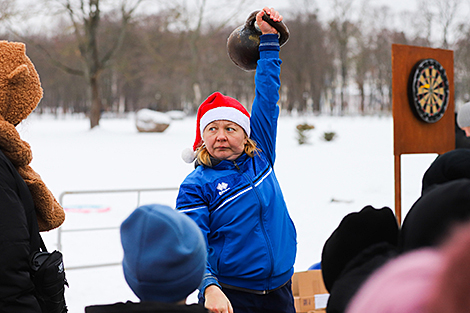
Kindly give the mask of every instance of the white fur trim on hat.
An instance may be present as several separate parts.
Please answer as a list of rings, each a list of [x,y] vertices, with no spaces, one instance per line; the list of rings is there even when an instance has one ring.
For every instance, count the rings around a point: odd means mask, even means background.
[[[231,107],[217,107],[208,111],[201,117],[200,122],[200,127],[201,137],[206,126],[210,123],[214,121],[221,120],[227,120],[235,123],[242,127],[247,135],[250,136],[250,118],[239,110],[235,108]]]

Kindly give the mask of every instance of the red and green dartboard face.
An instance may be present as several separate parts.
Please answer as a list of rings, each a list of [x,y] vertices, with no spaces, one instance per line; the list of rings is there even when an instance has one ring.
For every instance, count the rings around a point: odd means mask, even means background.
[[[434,123],[441,119],[445,112],[449,101],[449,84],[445,70],[438,61],[431,59],[426,59],[418,62],[413,69],[410,76],[409,85],[409,97],[411,109],[418,118],[427,123]]]

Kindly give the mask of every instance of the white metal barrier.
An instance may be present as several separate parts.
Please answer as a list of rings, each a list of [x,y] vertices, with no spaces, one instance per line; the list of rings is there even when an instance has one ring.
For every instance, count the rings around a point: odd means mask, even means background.
[[[141,193],[146,192],[155,192],[172,191],[176,191],[180,188],[176,187],[168,187],[166,188],[158,188],[136,189],[122,189],[100,190],[94,190],[72,191],[65,191],[60,194],[59,198],[59,202],[63,207],[63,200],[66,195],[89,194],[121,193],[137,193],[137,202],[136,207],[140,206]],[[96,231],[115,229],[119,229],[119,225],[114,227],[89,228],[71,229],[62,229],[62,227],[58,228],[57,248],[60,252],[62,249],[62,234],[66,232],[73,232]],[[67,266],[66,270],[89,268],[102,267],[118,265],[121,265],[120,261],[115,263],[111,263],[68,267]]]

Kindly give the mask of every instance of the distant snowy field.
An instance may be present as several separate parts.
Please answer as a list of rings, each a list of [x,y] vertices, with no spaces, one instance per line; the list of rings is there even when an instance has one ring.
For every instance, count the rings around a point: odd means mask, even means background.
[[[32,146],[33,156],[32,166],[40,175],[66,210],[66,220],[62,226],[62,249],[67,276],[70,286],[66,291],[66,299],[71,313],[83,312],[86,305],[111,303],[137,299],[127,285],[119,265],[104,267],[72,269],[81,266],[121,262],[122,256],[118,227],[138,204],[159,203],[175,206],[176,191],[146,192],[138,196],[134,193],[113,193],[61,195],[67,191],[142,189],[177,187],[192,170],[194,165],[184,163],[180,156],[184,148],[191,147],[195,137],[195,117],[172,121],[170,127],[163,133],[138,133],[132,116],[124,118],[103,118],[97,128],[90,130],[88,119],[81,117],[60,117],[33,115],[17,127],[22,137]],[[298,234],[298,252],[294,270],[302,271],[320,260],[323,244],[345,215],[369,205],[379,208],[386,206],[394,209],[393,121],[391,117],[342,117],[320,116],[296,117],[282,116],[279,121],[275,170]],[[420,195],[422,175],[437,155],[431,154],[402,156],[402,217]],[[299,145],[297,141],[296,126],[301,123],[308,123],[316,127],[309,132],[309,144]],[[57,249],[58,230],[42,233],[49,250]],[[335,132],[337,137],[329,143],[323,139],[324,132]],[[87,231],[70,231],[70,230],[92,229]],[[194,302],[195,294],[189,299]]]

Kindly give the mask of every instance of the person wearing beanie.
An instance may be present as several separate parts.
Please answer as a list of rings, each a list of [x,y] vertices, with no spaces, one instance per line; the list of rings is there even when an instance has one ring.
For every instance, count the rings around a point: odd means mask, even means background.
[[[465,135],[470,138],[470,102],[464,103],[466,104],[461,105],[457,113],[457,123],[461,130],[465,131]]]
[[[0,197],[0,245],[1,249],[0,266],[0,312],[10,312],[39,313],[46,304],[35,292],[35,286],[32,280],[30,260],[33,255],[40,250],[40,238],[39,231],[48,231],[58,227],[62,224],[65,218],[65,213],[39,175],[31,168],[32,154],[30,145],[21,139],[16,127],[32,113],[39,103],[43,94],[39,77],[34,65],[26,54],[26,47],[24,43],[16,42],[0,41]],[[64,298],[54,302],[59,313],[66,309]]]
[[[107,305],[92,305],[85,308],[85,313],[128,312],[208,312],[203,306],[196,304],[186,305],[185,302],[187,297],[198,288],[203,278],[207,256],[207,248],[201,231],[195,222],[187,216],[165,205],[153,204],[139,207],[133,211],[127,219],[121,224],[121,241],[124,253],[122,265],[125,279],[129,286],[141,302],[137,303],[130,302]]]
[[[347,214],[325,243],[322,250],[321,269],[325,286],[330,294],[326,309],[327,313],[340,313],[344,312],[349,302],[356,292],[372,273],[397,255],[397,245],[399,229],[397,221],[392,210],[387,207],[377,209],[369,205],[358,212]]]
[[[256,21],[261,31],[259,50],[260,54],[255,75],[255,96],[251,114],[235,99],[218,92],[213,93],[199,107],[197,116],[196,137],[193,148],[182,157],[189,162],[195,161],[195,168],[180,185],[176,208],[196,221],[203,233],[208,247],[208,260],[205,275],[199,290],[199,299],[210,312],[276,312],[295,313],[291,285],[291,280],[296,253],[296,231],[287,209],[280,186],[273,170],[275,156],[280,80],[279,36],[274,28],[262,20],[264,13],[274,21],[282,21],[282,16],[275,10],[266,7],[256,15]]]

